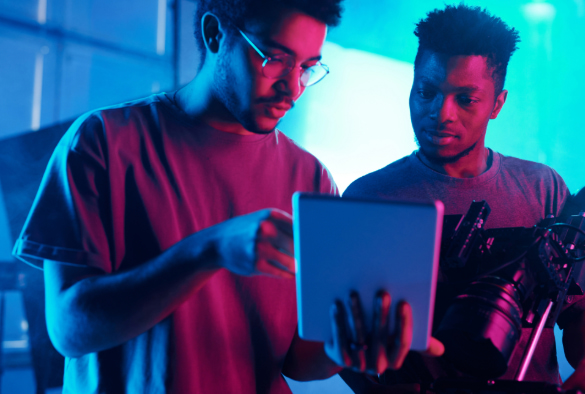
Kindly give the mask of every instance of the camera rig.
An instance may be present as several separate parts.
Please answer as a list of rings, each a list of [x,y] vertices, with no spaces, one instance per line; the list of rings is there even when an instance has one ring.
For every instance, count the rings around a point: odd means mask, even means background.
[[[523,227],[490,229],[483,228],[491,211],[486,201],[474,202],[466,215],[446,215],[441,250],[441,271],[443,280],[456,288],[456,293],[433,335],[445,344],[445,356],[461,371],[478,378],[472,381],[458,380],[435,381],[432,388],[436,393],[558,393],[560,389],[555,385],[523,381],[544,327],[553,327],[568,297],[585,294],[585,269],[581,269],[585,256],[585,211],[575,215],[547,218],[532,228]],[[514,381],[496,381],[507,369],[510,358],[519,341],[522,327],[531,327],[532,331]]]

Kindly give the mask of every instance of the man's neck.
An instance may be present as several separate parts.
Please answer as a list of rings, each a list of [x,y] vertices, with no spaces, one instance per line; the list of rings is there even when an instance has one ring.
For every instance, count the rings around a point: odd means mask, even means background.
[[[491,167],[490,150],[483,146],[478,146],[468,155],[452,163],[440,163],[428,158],[419,148],[417,155],[423,164],[437,172],[456,178],[470,178],[478,176],[487,171]]]
[[[249,135],[253,133],[245,129],[214,96],[211,81],[211,76],[205,74],[204,70],[201,70],[199,74],[188,84],[173,94],[173,103],[190,117],[198,120],[220,131],[243,135]]]

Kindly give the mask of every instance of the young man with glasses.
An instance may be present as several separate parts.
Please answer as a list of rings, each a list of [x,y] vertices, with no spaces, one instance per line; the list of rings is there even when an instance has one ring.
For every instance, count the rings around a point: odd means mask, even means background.
[[[291,197],[294,191],[337,193],[336,186],[324,166],[274,127],[306,89],[326,76],[329,69],[319,61],[328,26],[336,24],[340,17],[340,0],[296,1],[251,0],[227,1],[204,0],[198,3],[195,34],[202,58],[198,74],[188,85],[177,91],[88,113],[76,121],[56,149],[31,212],[14,252],[19,258],[45,269],[48,331],[57,349],[66,356],[64,393],[271,393],[290,392],[282,373],[298,380],[327,378],[341,369],[326,356],[322,344],[307,344],[297,337],[293,249],[291,222]]]

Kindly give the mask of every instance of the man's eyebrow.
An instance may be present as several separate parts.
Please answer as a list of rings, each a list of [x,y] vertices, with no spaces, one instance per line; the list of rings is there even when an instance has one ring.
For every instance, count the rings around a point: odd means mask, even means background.
[[[265,45],[270,47],[279,49],[286,53],[294,56],[295,54],[291,49],[273,40],[269,39],[262,40]]]
[[[478,85],[472,84],[470,85],[466,85],[458,87],[457,90],[468,91],[484,91]]]
[[[421,82],[425,84],[434,85],[432,86],[437,85],[437,82],[427,77],[422,77],[418,78],[420,82]]]
[[[453,89],[457,91],[470,92],[481,92],[485,91],[479,86],[474,84],[468,84],[470,85],[465,85],[456,87]],[[427,77],[420,77],[420,81],[423,83],[435,86],[438,83]]]
[[[266,46],[279,49],[288,54],[292,56],[296,56],[295,52],[289,48],[275,41],[270,39],[267,39],[263,41]],[[306,61],[321,60],[322,56],[321,55],[317,55],[305,60]]]

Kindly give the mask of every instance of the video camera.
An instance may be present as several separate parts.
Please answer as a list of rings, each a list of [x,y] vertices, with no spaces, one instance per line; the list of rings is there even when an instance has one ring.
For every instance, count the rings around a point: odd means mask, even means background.
[[[446,282],[458,288],[457,293],[446,310],[433,335],[445,344],[445,355],[459,370],[486,382],[491,382],[506,372],[510,358],[519,341],[522,327],[532,327],[532,333],[515,378],[517,384],[523,380],[544,327],[553,327],[563,307],[567,296],[583,295],[585,288],[585,270],[581,267],[585,259],[585,211],[575,215],[547,218],[532,228],[523,227],[491,229],[484,229],[490,210],[486,201],[472,203],[467,214],[446,216],[441,251],[441,271]],[[512,392],[526,392],[515,385]]]

